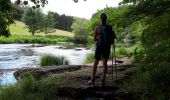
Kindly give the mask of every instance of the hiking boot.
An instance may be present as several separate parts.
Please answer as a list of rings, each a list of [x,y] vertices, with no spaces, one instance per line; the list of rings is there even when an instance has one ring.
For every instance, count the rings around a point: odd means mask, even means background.
[[[95,85],[95,81],[96,80],[92,79],[88,81],[88,85]]]

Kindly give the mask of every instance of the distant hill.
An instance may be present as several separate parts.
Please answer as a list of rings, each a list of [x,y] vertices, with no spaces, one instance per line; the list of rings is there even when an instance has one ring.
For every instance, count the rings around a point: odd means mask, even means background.
[[[28,32],[28,28],[26,28],[26,26],[23,22],[17,21],[16,20],[14,25],[13,23],[10,27],[10,30],[11,34],[17,34],[26,35],[30,35],[32,34]],[[49,35],[59,35],[73,37],[74,35],[74,33],[70,32],[57,29],[56,28],[56,32],[52,33],[49,33]],[[34,35],[46,35],[43,33],[37,33]]]

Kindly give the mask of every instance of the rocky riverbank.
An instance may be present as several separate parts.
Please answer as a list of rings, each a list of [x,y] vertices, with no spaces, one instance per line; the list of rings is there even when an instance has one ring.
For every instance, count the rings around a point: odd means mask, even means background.
[[[108,72],[106,82],[106,86],[104,87],[101,86],[102,66],[100,65],[99,65],[96,77],[96,84],[95,86],[91,86],[87,84],[87,82],[90,78],[91,72],[91,64],[85,65],[69,65],[53,66],[42,68],[25,68],[17,70],[14,74],[17,80],[21,79],[29,73],[33,75],[35,79],[40,80],[45,77],[50,77],[53,75],[55,75],[61,79],[60,82],[65,84],[61,85],[63,86],[57,87],[57,91],[56,95],[57,95],[63,100],[63,99],[68,100],[76,100],[74,99],[83,100],[95,100],[99,99],[106,100],[137,100],[138,96],[138,94],[133,91],[128,90],[124,91],[121,91],[121,85],[126,81],[130,79],[131,75],[130,73],[132,73],[136,71],[137,67],[136,65],[132,64],[127,60],[125,61],[121,61],[124,63],[118,64],[117,62],[117,66],[118,78],[116,81],[115,76],[115,68],[113,71],[113,79],[112,76],[112,69],[111,62],[108,62]]]

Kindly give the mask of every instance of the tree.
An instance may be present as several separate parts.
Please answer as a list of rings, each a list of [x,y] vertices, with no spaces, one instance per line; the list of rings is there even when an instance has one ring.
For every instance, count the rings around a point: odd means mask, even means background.
[[[89,28],[91,32],[89,33],[93,33],[94,30],[97,25],[100,25],[100,21],[99,17],[102,12],[103,14],[103,12],[107,14],[108,18],[107,20],[107,24],[109,24],[113,26],[113,30],[114,30],[117,36],[117,41],[120,42],[124,42],[125,38],[127,37],[126,35],[130,33],[131,33],[129,27],[125,27],[128,22],[127,23],[126,17],[123,16],[127,10],[128,8],[128,6],[121,6],[116,8],[108,7],[101,10],[99,10],[95,13],[93,15],[90,21],[90,23]],[[127,34],[127,30],[129,31]]]
[[[87,27],[88,23],[88,20],[81,18],[75,18],[75,21],[71,27],[73,29],[73,33],[75,33],[74,38],[76,42],[87,43],[88,36],[89,34],[88,29],[88,25]]]
[[[170,83],[170,78],[167,76],[170,76],[170,65],[169,61],[170,57],[170,27],[170,1],[168,0],[123,0],[122,4],[131,2],[132,4],[131,8],[124,14],[129,21],[129,25],[131,25],[137,22],[138,21],[142,21],[143,26],[145,26],[140,35],[140,41],[141,45],[135,51],[135,59],[140,66],[138,72],[137,71],[135,82],[138,89],[142,90],[146,94],[144,99],[150,99],[159,100],[157,99],[163,100],[167,100],[169,99],[170,89],[169,85]]]
[[[72,31],[71,26],[72,25],[74,20],[72,16],[68,16],[64,14],[62,15],[60,15],[57,13],[52,12],[52,13],[54,17],[55,25],[53,26],[57,29],[59,29],[67,31]]]
[[[15,7],[14,9],[12,2],[11,4],[11,0],[0,0],[0,7],[1,5],[0,10],[0,36],[4,36],[8,37],[10,34],[9,29],[9,25],[14,23],[14,19],[12,15],[15,11]],[[36,8],[40,8],[41,6],[44,7],[47,3],[48,5],[48,0],[29,0],[30,1],[34,3],[35,4],[31,7],[35,9]],[[16,0],[15,4],[16,4],[20,5],[18,4],[28,5],[28,0],[21,0]],[[78,2],[78,0],[73,0],[74,2]],[[85,1],[87,0],[83,0]]]
[[[8,37],[10,34],[9,29],[9,25],[13,23],[14,23],[13,16],[12,18],[12,14],[14,10],[14,8],[10,0],[0,0],[0,36],[4,36]]]
[[[55,22],[54,24],[54,18],[52,13],[50,12],[49,11],[47,15],[44,15],[44,19],[42,21],[41,31],[45,33],[47,37],[48,32],[49,33],[55,32],[54,26]]]
[[[40,9],[35,9],[28,7],[30,8],[26,8],[23,15],[23,21],[27,26],[29,30],[29,32],[31,32],[34,37],[35,32],[37,32],[41,29],[43,17],[43,14]]]

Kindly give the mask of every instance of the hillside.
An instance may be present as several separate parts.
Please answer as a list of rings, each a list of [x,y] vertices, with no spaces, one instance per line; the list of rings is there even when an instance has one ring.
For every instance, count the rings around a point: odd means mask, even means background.
[[[30,35],[32,34],[28,32],[28,28],[26,28],[26,26],[23,22],[17,21],[16,20],[14,25],[13,23],[10,27],[10,30],[11,34],[17,34],[26,35]],[[59,35],[73,37],[74,35],[74,33],[70,32],[57,29],[56,28],[56,32],[52,33],[48,33],[51,35]],[[46,35],[42,33],[37,33],[36,36],[37,34],[40,35]]]

